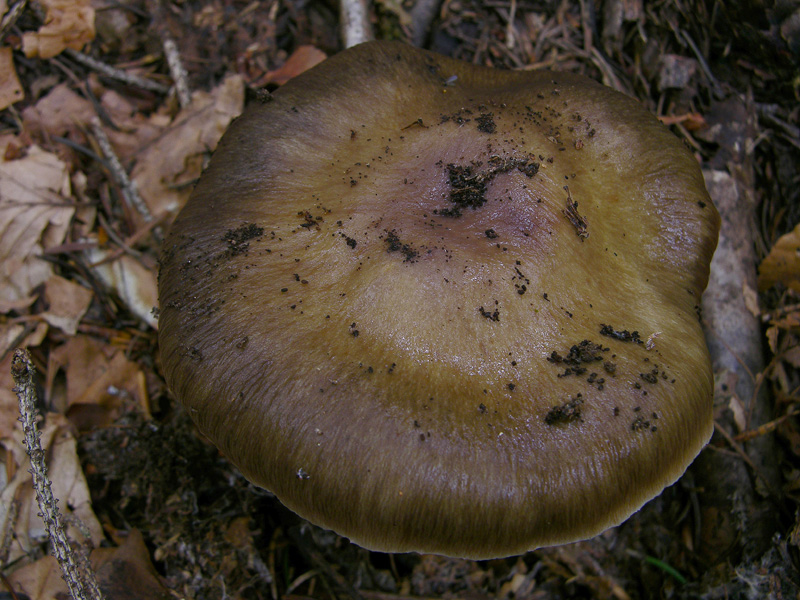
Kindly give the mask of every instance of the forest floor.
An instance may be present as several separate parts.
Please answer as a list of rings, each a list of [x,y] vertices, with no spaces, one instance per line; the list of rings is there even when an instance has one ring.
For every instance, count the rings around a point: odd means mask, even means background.
[[[54,491],[76,547],[90,556],[107,598],[339,598],[379,600],[410,598],[797,598],[800,593],[800,123],[800,5],[796,2],[640,1],[444,0],[430,24],[420,23],[409,2],[377,0],[370,14],[377,38],[409,41],[415,31],[424,47],[472,63],[510,69],[550,69],[581,73],[638,99],[687,144],[704,169],[726,171],[744,188],[755,258],[742,258],[754,275],[741,294],[760,331],[755,350],[762,367],[749,375],[753,397],[717,397],[717,433],[700,457],[722,457],[743,470],[745,490],[729,489],[720,502],[702,492],[712,486],[707,469],[695,468],[623,524],[591,540],[498,560],[472,561],[413,554],[371,553],[299,519],[267,492],[252,485],[198,433],[164,384],[157,350],[156,279],[160,242],[227,126],[260,89],[271,91],[342,47],[336,4],[319,0],[22,0],[1,2],[0,42],[0,442],[5,469],[0,469],[0,597],[46,599],[68,597],[57,562],[50,557],[31,482],[11,375],[14,348],[28,347],[36,367],[43,444]],[[733,513],[715,532],[708,515],[732,511],[725,503],[745,495],[754,507],[750,520]],[[749,421],[756,401],[766,405],[764,422]],[[759,473],[760,461],[769,461],[772,479]]]

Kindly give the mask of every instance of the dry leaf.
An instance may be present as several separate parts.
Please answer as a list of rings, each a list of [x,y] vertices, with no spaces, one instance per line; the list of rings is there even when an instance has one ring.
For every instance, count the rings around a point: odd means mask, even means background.
[[[243,79],[239,76],[227,77],[212,93],[195,92],[190,105],[179,112],[165,133],[141,155],[131,175],[152,214],[157,216],[166,212],[174,215],[185,203],[191,191],[191,184],[200,176],[205,156],[213,150],[232,119],[239,115],[243,109],[244,93]]]
[[[25,333],[26,329],[25,325],[18,323],[6,323],[0,324],[0,356],[4,356],[8,352],[17,347],[23,347],[32,348],[37,346],[42,343],[48,330],[48,324],[40,321],[31,332]]]
[[[0,111],[14,103],[24,98],[24,93],[16,72],[13,61],[12,50],[10,47],[2,47],[0,50]]]
[[[747,419],[744,407],[738,396],[734,394],[729,398],[729,409],[731,410],[736,427],[738,432],[746,431],[747,427]]]
[[[69,203],[70,183],[67,166],[53,154],[42,150],[36,146],[31,146],[26,157],[11,161],[0,163],[0,302],[15,302],[29,297],[33,289],[50,278],[54,274],[50,263],[39,259],[43,249],[62,243],[75,210]]]
[[[781,329],[789,331],[800,327],[800,311],[797,311],[788,313],[782,317],[772,320],[771,324]]]
[[[18,401],[15,394],[12,391],[15,385],[11,375],[11,363],[14,355],[10,352],[0,363],[0,439],[12,436],[17,428],[19,414]]]
[[[770,350],[773,354],[777,354],[777,347],[779,331],[778,327],[772,325],[767,329],[766,334]]]
[[[313,46],[309,45],[302,45],[297,48],[280,68],[268,72],[257,81],[257,88],[270,83],[282,85],[294,77],[318,64],[327,58],[325,53]]]
[[[50,308],[40,316],[52,326],[60,329],[70,335],[75,335],[77,331],[77,326],[90,305],[93,295],[91,291],[77,284],[55,275],[45,283],[44,297]]]
[[[800,368],[800,346],[793,346],[785,351],[782,357],[782,359],[791,365],[796,368]]]
[[[95,33],[94,19],[95,14],[90,0],[40,0],[40,5],[46,10],[45,23],[37,32],[27,32],[23,34],[23,50],[27,58],[38,57],[45,59],[54,57],[67,48],[77,51],[94,39]]]
[[[158,305],[157,285],[155,272],[146,268],[139,262],[129,255],[123,255],[112,262],[103,262],[109,254],[105,250],[93,249],[86,253],[90,262],[96,265],[92,269],[105,285],[114,290],[129,310],[152,328],[157,329],[157,320],[153,313],[153,309]]]
[[[763,291],[779,282],[800,294],[800,223],[793,231],[784,235],[779,238],[759,267],[758,287]]]
[[[103,343],[87,336],[79,335],[69,338],[66,343],[52,350],[49,357],[45,387],[47,397],[52,398],[54,382],[60,369],[66,374],[66,402],[58,408],[64,411],[76,404],[96,404],[113,409],[121,397],[137,398],[139,366],[126,358],[124,350]]]
[[[755,318],[760,318],[761,314],[757,292],[744,281],[742,292],[746,308]]]
[[[86,539],[83,533],[88,534],[92,546],[98,547],[104,536],[101,526],[92,509],[90,495],[76,450],[76,443],[71,426],[64,416],[54,413],[48,413],[46,423],[41,432],[41,441],[54,496],[59,499],[58,506],[68,525],[67,532],[71,539],[82,542]],[[21,442],[23,435],[20,424],[12,436],[1,441],[7,452],[6,458],[12,457],[16,464],[13,476],[0,494],[0,532],[11,532],[14,536],[8,560],[12,562],[28,553],[46,540],[46,530],[39,514],[39,507],[33,490],[27,455]],[[18,514],[14,528],[7,522],[12,514],[8,509],[16,504],[18,508]]]
[[[106,598],[121,600],[127,599],[167,600],[174,597],[161,580],[151,562],[148,550],[140,533],[136,529],[128,532],[128,538],[119,548],[102,548],[91,551],[90,560],[97,577],[100,587]],[[61,576],[60,568],[55,558],[49,556],[39,560],[16,571],[9,576],[9,581],[17,592],[25,593],[33,600],[50,600],[69,597],[68,589]]]
[[[63,83],[54,87],[34,105],[27,108],[22,112],[23,123],[27,131],[34,135],[43,135],[66,137],[68,132],[89,123],[96,114],[94,107],[90,102],[70,89],[67,84]]]

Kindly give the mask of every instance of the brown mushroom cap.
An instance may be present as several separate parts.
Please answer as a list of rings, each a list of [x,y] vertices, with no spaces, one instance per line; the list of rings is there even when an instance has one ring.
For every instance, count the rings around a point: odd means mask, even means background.
[[[712,373],[697,314],[720,221],[694,158],[671,133],[635,101],[578,75],[547,72],[509,72],[477,67],[397,43],[373,42],[344,51],[281,87],[270,100],[251,106],[230,128],[165,243],[160,275],[160,344],[166,381],[200,428],[244,474],[302,516],[374,550],[430,552],[476,558],[501,556],[589,537],[624,520],[682,474],[712,433]]]

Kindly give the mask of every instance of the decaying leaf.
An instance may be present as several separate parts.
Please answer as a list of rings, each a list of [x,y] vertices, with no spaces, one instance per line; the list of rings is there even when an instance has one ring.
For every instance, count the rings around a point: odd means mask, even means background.
[[[12,50],[10,47],[2,47],[0,50],[0,110],[3,110],[15,102],[23,99],[24,93],[16,72],[13,61]]]
[[[26,32],[23,36],[23,51],[28,58],[39,57],[44,59],[51,58],[61,53],[64,49],[69,48],[77,51],[94,39],[95,33],[94,19],[95,13],[90,0],[41,0],[40,3],[46,12],[44,25],[36,32]]]
[[[759,268],[758,286],[762,292],[777,283],[782,283],[788,288],[800,293],[800,224],[798,224],[793,231],[780,237],[767,256],[762,262]]]
[[[157,216],[166,212],[174,215],[185,203],[191,191],[194,180],[199,177],[205,158],[215,147],[231,120],[242,112],[244,99],[244,86],[241,76],[229,76],[212,93],[194,92],[190,105],[179,112],[165,133],[145,153],[141,154],[132,174],[141,195],[147,204],[152,214]]]
[[[35,287],[48,280],[54,274],[50,264],[38,258],[44,249],[59,244],[63,241],[75,209],[69,200],[71,189],[67,165],[53,154],[32,145],[24,158],[0,163],[0,301],[13,302],[28,298]]]

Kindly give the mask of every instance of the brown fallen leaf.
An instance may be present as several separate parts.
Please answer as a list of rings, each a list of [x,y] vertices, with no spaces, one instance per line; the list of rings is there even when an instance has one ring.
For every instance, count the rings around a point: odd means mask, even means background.
[[[0,439],[9,437],[14,434],[18,422],[19,414],[18,401],[15,394],[12,391],[15,386],[11,373],[11,362],[14,354],[10,353],[2,360],[0,360]]]
[[[140,533],[135,529],[128,533],[127,540],[118,548],[103,548],[92,551],[90,561],[97,576],[100,587],[106,598],[117,600],[167,600],[174,597],[161,580],[151,562],[147,548]],[[8,579],[16,593],[25,593],[33,600],[50,600],[69,597],[68,589],[61,576],[61,571],[55,558],[47,556],[12,573]]]
[[[124,349],[114,347],[87,336],[78,335],[68,339],[66,343],[52,350],[49,357],[45,387],[46,395],[57,408],[64,412],[77,404],[87,404],[98,405],[110,411],[116,408],[121,399],[137,399],[141,402],[143,398],[138,398],[139,384],[139,366],[126,358]],[[59,395],[54,389],[56,379],[59,371],[63,371],[66,379],[66,395]]]
[[[4,323],[0,324],[0,358],[4,357],[14,349],[20,347],[34,348],[42,343],[49,329],[47,323],[40,322],[35,324],[32,328],[21,323]]]
[[[192,183],[199,177],[206,157],[215,147],[231,120],[242,112],[244,100],[244,86],[241,76],[228,77],[210,93],[194,92],[190,105],[180,111],[163,135],[144,152],[139,155],[137,163],[132,173],[132,178],[138,186],[139,191],[154,217],[165,213],[175,214],[185,203],[191,191]]]
[[[796,292],[800,292],[800,224],[798,224],[793,231],[781,236],[774,245],[759,267],[758,285],[761,292],[779,282]]]
[[[13,61],[12,50],[10,47],[2,47],[0,50],[0,111],[14,103],[24,98],[24,93],[16,72]]]
[[[48,413],[40,436],[54,495],[59,499],[58,507],[68,525],[67,534],[71,539],[80,543],[87,541],[94,547],[98,547],[104,538],[103,530],[92,509],[89,490],[77,453],[73,427],[65,417],[56,413]],[[20,423],[11,437],[0,440],[0,444],[6,451],[6,471],[14,473],[0,494],[0,535],[13,535],[14,543],[10,545],[8,560],[9,564],[27,555],[46,540],[45,528],[41,518],[29,471],[29,460],[22,443],[23,435]],[[16,507],[16,520],[9,522],[15,512],[11,507]],[[7,463],[13,459],[13,466]]]
[[[68,84],[62,83],[54,87],[33,105],[28,107],[22,111],[23,123],[27,131],[36,136],[44,135],[66,137],[69,132],[79,127],[85,127],[96,114],[95,109],[89,101],[69,88]]]
[[[35,146],[31,146],[26,157],[0,163],[0,302],[14,302],[30,297],[34,288],[48,280],[54,274],[51,264],[40,259],[43,249],[62,243],[76,208],[70,203],[71,187],[67,165],[56,156]]]
[[[27,32],[23,34],[23,51],[28,58],[38,57],[45,59],[54,57],[67,48],[77,51],[94,39],[95,33],[94,19],[95,13],[90,0],[41,0],[40,3],[46,12],[44,25],[36,32]]]
[[[699,113],[687,113],[679,115],[663,115],[658,117],[659,121],[666,125],[682,124],[688,131],[698,131],[707,128],[708,125],[703,116]]]
[[[277,69],[270,71],[251,84],[255,87],[261,87],[270,83],[282,85],[294,77],[318,64],[328,57],[325,53],[313,46],[309,45],[301,45],[291,54],[283,65]]]
[[[94,294],[89,290],[78,284],[58,276],[54,275],[45,283],[44,296],[49,308],[41,316],[46,322],[70,335],[75,335],[80,321],[88,309]]]

